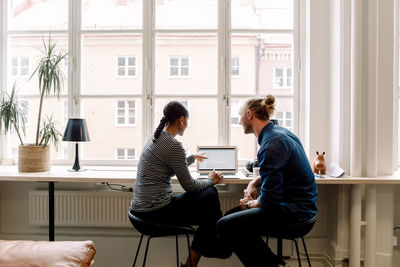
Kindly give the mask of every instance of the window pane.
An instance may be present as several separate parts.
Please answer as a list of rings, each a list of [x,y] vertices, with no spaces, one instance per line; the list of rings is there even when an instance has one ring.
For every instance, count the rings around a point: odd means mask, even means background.
[[[141,68],[138,67],[135,71],[136,76],[135,79],[122,79],[117,76],[125,76],[128,70],[116,67],[116,58],[120,55],[137,55],[138,66],[141,66],[142,42],[142,35],[121,34],[113,35],[102,35],[98,34],[94,35],[83,35],[82,42],[82,73],[81,77],[82,83],[82,94],[97,95],[132,94],[141,94],[142,90],[142,81]],[[121,56],[118,60],[118,65],[125,66],[126,58]]]
[[[217,101],[213,99],[190,98],[190,107],[189,116],[190,120],[187,128],[183,136],[178,136],[176,137],[183,145],[185,149],[189,149],[194,154],[198,145],[217,145],[218,135],[218,127],[217,123],[218,119],[216,115],[217,113]],[[156,99],[155,106],[155,124],[154,130],[157,126],[162,116],[162,111],[165,105],[170,101],[179,101],[180,99],[172,98],[174,99],[166,99]]]
[[[156,38],[155,73],[155,90],[156,94],[169,94],[186,95],[197,94],[217,94],[217,39],[215,34],[200,34],[158,34]],[[167,65],[167,64],[174,65],[172,59],[178,57],[187,58],[187,64],[190,64],[189,69],[181,68],[180,71]],[[183,75],[185,79],[179,79],[179,75]],[[187,78],[189,74],[191,78]],[[172,80],[170,76],[174,76]],[[190,54],[190,60],[188,57]]]
[[[282,76],[283,74],[283,68],[291,68],[293,64],[292,54],[293,48],[293,38],[291,34],[284,34],[244,33],[242,34],[233,34],[232,39],[232,54],[240,57],[240,68],[245,71],[240,72],[240,77],[236,77],[231,80],[232,94],[253,94],[263,96],[269,94],[275,95],[278,94],[292,95],[292,87],[281,89],[275,89],[278,85],[284,86],[284,80],[275,80],[276,72]],[[281,57],[277,57],[278,54],[284,54],[289,56]]]
[[[136,65],[135,61],[136,63],[136,58],[134,57],[128,57],[128,65],[131,66],[135,66]]]
[[[283,75],[283,69],[281,68],[276,68],[275,71],[275,76],[278,77],[282,77]]]
[[[37,73],[29,80],[30,77],[37,66],[40,60],[43,56],[43,49],[44,51],[43,38],[47,45],[49,36],[40,34],[29,34],[24,35],[9,35],[8,52],[9,61],[13,66],[16,62],[16,68],[12,68],[8,65],[8,87],[10,90],[16,81],[18,88],[18,95],[39,95],[38,84],[39,86]],[[55,50],[57,55],[59,51],[67,51],[68,47],[68,39],[66,35],[56,35],[52,34],[51,37],[56,45]],[[61,80],[63,81],[63,85],[61,88],[61,94],[66,95],[68,91],[68,80],[66,75],[62,72]],[[62,61],[59,66],[62,71],[64,64]]]
[[[97,159],[108,160],[115,159],[115,149],[127,147],[138,148],[138,153],[140,153],[142,146],[142,130],[143,126],[140,119],[136,120],[136,126],[124,127],[118,126],[116,122],[116,113],[115,111],[117,99],[109,98],[91,98],[82,100],[82,117],[86,118],[89,133],[91,140],[82,145],[82,158],[87,159]],[[135,99],[137,108],[136,117],[137,118],[141,118],[141,99]],[[101,118],[101,123],[99,123],[99,118]]]
[[[63,0],[41,1],[17,0],[8,0],[10,11],[8,18],[8,28],[11,30],[64,30],[68,28],[68,1]]]
[[[100,1],[86,0],[82,0],[82,28],[85,29],[95,30],[118,29],[138,29],[142,28],[142,0],[104,0]]]
[[[156,28],[159,29],[217,29],[217,16],[218,0],[175,0],[173,1],[156,1]]]
[[[254,1],[232,0],[231,8],[232,10],[232,28],[239,29],[293,29],[293,0],[258,0]]]
[[[189,66],[189,59],[186,57],[182,57],[181,60],[181,66]]]
[[[173,57],[174,58],[170,58],[170,65],[173,66],[178,66],[179,64],[179,58]]]
[[[125,57],[118,57],[118,66],[125,66]]]

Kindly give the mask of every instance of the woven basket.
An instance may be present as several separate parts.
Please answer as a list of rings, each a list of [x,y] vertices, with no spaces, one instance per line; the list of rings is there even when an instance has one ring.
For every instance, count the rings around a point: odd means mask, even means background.
[[[18,166],[19,172],[41,172],[50,170],[50,146],[45,146],[47,147],[32,145],[26,145],[22,146],[19,146]]]

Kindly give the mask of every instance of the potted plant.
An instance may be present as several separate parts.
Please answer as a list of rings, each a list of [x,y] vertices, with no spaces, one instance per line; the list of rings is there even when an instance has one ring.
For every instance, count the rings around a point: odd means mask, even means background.
[[[56,44],[50,36],[47,43],[43,40],[44,49],[42,52],[43,54],[30,79],[36,74],[38,75],[40,100],[39,105],[38,118],[36,128],[35,144],[24,144],[21,133],[25,133],[25,119],[21,113],[22,105],[18,101],[16,95],[16,88],[15,83],[10,95],[4,93],[0,100],[0,129],[4,128],[5,131],[9,131],[14,128],[20,140],[20,144],[18,154],[18,169],[22,172],[33,172],[46,171],[50,169],[50,149],[48,145],[50,143],[56,146],[58,143],[60,134],[57,130],[52,117],[42,122],[42,110],[45,97],[51,94],[53,94],[59,97],[63,83],[63,73],[60,64],[67,56],[68,52],[61,50],[56,50]]]

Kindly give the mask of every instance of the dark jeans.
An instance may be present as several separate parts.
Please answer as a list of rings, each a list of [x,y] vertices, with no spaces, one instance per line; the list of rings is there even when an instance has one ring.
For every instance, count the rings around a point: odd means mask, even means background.
[[[169,204],[159,209],[148,212],[137,212],[133,211],[133,214],[138,217],[143,219],[155,222],[167,224],[184,225],[199,225],[194,236],[191,248],[199,252],[204,256],[209,257],[227,258],[232,254],[231,250],[226,251],[220,246],[219,241],[216,236],[216,223],[222,216],[219,199],[218,192],[215,187],[210,187],[206,189],[198,192],[186,192],[178,194],[172,197]]]
[[[217,224],[217,232],[224,245],[231,248],[241,261],[246,267],[261,267],[265,266],[270,267],[275,267],[279,264],[284,264],[283,260],[274,254],[265,243],[261,236],[271,233],[287,224],[287,217],[279,209],[269,208],[254,208],[241,211],[239,207],[237,207],[227,212],[224,217],[219,220]]]

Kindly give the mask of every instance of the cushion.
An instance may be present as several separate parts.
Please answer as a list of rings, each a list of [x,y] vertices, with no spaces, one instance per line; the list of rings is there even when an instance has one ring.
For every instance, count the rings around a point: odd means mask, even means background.
[[[92,241],[57,241],[53,242],[45,241],[12,241],[0,240],[0,267],[17,267],[21,266],[26,267],[48,267],[52,266],[57,267],[76,267],[89,267],[96,251]]]

